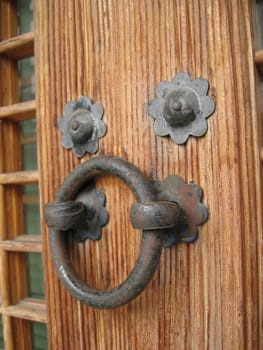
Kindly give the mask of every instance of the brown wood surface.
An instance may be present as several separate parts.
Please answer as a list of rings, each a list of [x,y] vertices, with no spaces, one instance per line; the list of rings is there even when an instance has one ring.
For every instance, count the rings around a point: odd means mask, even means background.
[[[37,143],[37,135],[21,135],[21,145],[24,145]]]
[[[28,290],[26,256],[18,252],[10,252],[0,249],[0,281],[1,307],[0,309],[3,325],[4,346],[5,350],[13,350],[15,349],[28,350],[32,349],[31,328],[29,322],[19,318],[14,318],[4,312],[9,306],[17,303],[23,298],[28,297]],[[21,186],[17,186],[11,185],[7,186],[0,184],[0,241],[15,238],[23,229],[23,195]],[[0,120],[0,146],[1,150],[0,161],[0,173],[9,173],[21,170],[21,163],[20,124],[7,120]],[[0,56],[0,107],[19,103],[19,90],[18,67],[17,62],[6,57]],[[0,42],[7,40],[17,35],[17,15],[16,2],[12,1],[0,1]]]
[[[11,185],[11,184],[22,185],[37,183],[38,183],[39,176],[39,172],[37,171],[18,171],[16,172],[9,172],[1,174],[0,175],[0,184]]]
[[[125,306],[114,310],[96,310],[81,304],[68,293],[58,280],[50,257],[47,227],[43,224],[50,349],[172,349],[260,349],[262,345],[262,288],[261,269],[262,219],[259,146],[254,73],[254,61],[251,37],[249,0],[242,0],[136,1],[120,0],[102,1],[57,1],[48,0],[35,3],[35,47],[38,95],[37,99],[39,151],[42,204],[52,201],[63,180],[79,162],[70,151],[63,149],[57,123],[68,100],[78,100],[80,95],[87,95],[103,104],[105,111],[104,119],[108,125],[107,135],[100,142],[99,154],[114,154],[129,160],[150,177],[161,179],[171,174],[178,174],[186,180],[198,183],[204,190],[204,202],[210,207],[210,220],[201,228],[199,241],[191,245],[181,244],[163,251],[159,268],[149,286],[136,300]],[[97,287],[105,288],[120,283],[132,269],[139,251],[141,233],[133,230],[129,222],[129,208],[134,199],[127,187],[115,179],[105,176],[96,183],[107,192],[107,207],[110,212],[110,222],[105,230],[101,241],[71,246],[73,263],[81,277]],[[146,102],[155,96],[155,88],[160,80],[169,80],[179,71],[189,71],[193,77],[202,77],[209,80],[211,86],[210,93],[216,101],[216,112],[209,120],[208,133],[200,139],[191,138],[185,146],[178,146],[169,139],[155,136],[152,129],[153,120],[146,113]]]
[[[254,53],[254,59],[256,64],[261,65],[263,62],[263,49],[259,50],[256,50]]]
[[[0,241],[0,248],[7,251],[26,252],[30,252],[41,253],[42,251],[42,240],[40,235],[32,235],[27,234],[23,235],[18,235],[15,239],[11,240],[6,240]]]
[[[18,36],[13,37],[9,39],[5,40],[0,43],[0,55],[4,55],[10,58],[15,59],[21,59],[35,55],[34,54],[34,34],[33,32],[29,32]]]
[[[28,119],[33,119],[31,118],[35,116],[35,111],[36,105],[35,100],[29,100],[31,101],[26,101],[13,104],[8,104],[10,105],[0,107],[0,117],[1,119],[6,118],[13,120],[18,120],[20,121]]]
[[[32,298],[26,298],[21,300],[15,305],[10,306],[1,310],[1,312],[5,315],[11,316],[16,318],[20,318],[25,320],[43,323],[47,323],[46,316],[46,304],[44,300]]]

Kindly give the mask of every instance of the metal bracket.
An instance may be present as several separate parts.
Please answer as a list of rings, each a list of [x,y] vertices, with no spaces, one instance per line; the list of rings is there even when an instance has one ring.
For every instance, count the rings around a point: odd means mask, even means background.
[[[87,239],[100,240],[102,235],[102,227],[108,224],[109,218],[109,214],[105,208],[106,202],[106,197],[104,191],[100,189],[98,191],[95,186],[95,182],[91,181],[87,185],[82,191],[81,190],[74,201],[81,202],[85,205],[87,212],[86,219],[82,226],[77,229],[73,231],[73,238],[79,242],[83,242]]]
[[[63,231],[71,231],[74,239],[79,242],[83,242],[87,239],[97,240],[101,239],[102,231],[102,227],[108,223],[109,217],[108,213],[105,208],[106,198],[104,192],[96,189],[94,181],[90,181],[85,186],[77,195],[74,201],[60,202],[51,202],[46,205],[45,216],[46,221],[49,226]]]
[[[201,202],[202,192],[201,188],[193,183],[186,184],[181,177],[172,174],[163,181],[153,181],[153,186],[157,194],[157,198],[156,202],[145,202],[133,204],[131,210],[131,222],[134,228],[146,230],[163,230],[164,238],[164,247],[170,247],[178,242],[190,243],[194,242],[198,237],[198,226],[205,222],[208,217],[208,210]]]
[[[178,242],[192,243],[198,238],[198,226],[205,222],[208,217],[208,209],[201,203],[202,193],[201,188],[193,183],[185,184],[182,178],[176,175],[171,175],[163,181],[151,181],[151,186],[156,195],[156,201],[134,203],[131,208],[131,222],[134,228],[147,231],[152,230],[163,230],[164,234],[164,247],[170,247]],[[102,227],[108,223],[109,215],[105,208],[106,198],[104,192],[95,188],[95,184],[92,179],[78,192],[73,201],[64,201],[48,203],[46,207],[45,216],[48,226],[57,230],[67,231],[71,231],[74,239],[79,242],[83,242],[87,239],[97,240],[101,239],[102,233]]]
[[[148,114],[155,119],[154,126],[154,131],[157,136],[165,136],[169,135],[174,142],[178,144],[183,144],[186,142],[190,135],[198,137],[204,135],[207,130],[207,123],[206,118],[210,116],[215,110],[215,104],[213,100],[210,96],[206,96],[208,91],[209,85],[207,80],[200,78],[192,80],[188,73],[184,72],[175,75],[172,81],[161,81],[156,89],[157,98],[148,102]]]
[[[179,222],[176,227],[168,228],[165,229],[165,247],[170,247],[175,244],[180,242],[191,243],[195,241],[198,237],[198,225],[200,225],[206,221],[208,217],[208,210],[206,206],[201,203],[202,195],[202,189],[197,185],[193,183],[186,184],[180,176],[175,175],[171,175],[164,180],[163,182],[155,181],[155,187],[158,193],[157,197],[159,201],[167,201],[179,204],[181,211]]]

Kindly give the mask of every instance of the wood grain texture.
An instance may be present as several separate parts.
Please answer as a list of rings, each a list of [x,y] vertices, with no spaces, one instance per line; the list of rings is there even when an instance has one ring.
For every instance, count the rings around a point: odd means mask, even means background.
[[[30,252],[41,253],[42,251],[42,240],[40,235],[32,235],[27,234],[23,235],[18,235],[15,239],[11,240],[6,240],[0,241],[0,248],[7,251],[26,252]]]
[[[15,305],[10,306],[1,310],[1,312],[5,315],[11,316],[13,317],[31,321],[36,322],[45,323],[47,322],[46,317],[46,304],[44,300],[37,299],[33,298],[26,298],[21,300]]]
[[[10,253],[0,249],[0,280],[1,310],[17,302],[28,295],[26,256],[20,253],[14,252]],[[22,188],[18,186],[4,186],[0,184],[0,240],[10,239],[14,238],[20,233],[23,228],[23,197]],[[20,125],[9,120],[2,120],[0,123],[0,145],[1,149],[0,164],[0,173],[15,172],[21,169]],[[11,350],[15,349],[28,350],[32,349],[31,331],[29,322],[3,314],[2,316],[3,326],[4,346],[5,350]],[[0,55],[0,75],[1,79],[0,90],[0,106],[16,104],[19,100],[19,90],[18,67],[17,62]],[[4,1],[0,1],[0,41],[8,40],[12,37],[17,35],[17,15],[16,2]]]
[[[34,55],[34,34],[33,32],[29,32],[18,36],[13,37],[4,41],[0,42],[0,55],[4,55],[9,58],[16,59],[20,59],[32,56]]]
[[[58,280],[50,258],[47,227],[43,224],[50,349],[246,349],[260,349],[262,334],[262,308],[260,267],[262,238],[261,195],[258,125],[255,97],[254,62],[251,40],[250,9],[248,0],[222,1],[218,0],[160,1],[130,1],[126,0],[94,1],[45,1],[35,3],[35,47],[38,95],[37,100],[41,194],[43,204],[55,199],[55,194],[63,180],[79,162],[70,152],[62,148],[57,123],[68,100],[78,100],[80,95],[87,95],[103,104],[105,111],[104,119],[108,125],[107,135],[100,142],[99,154],[114,154],[127,159],[141,169],[147,176],[162,179],[171,174],[178,174],[186,180],[198,183],[204,190],[204,201],[210,208],[210,220],[201,228],[199,240],[190,246],[182,244],[163,251],[159,268],[149,286],[136,300],[125,306],[114,310],[96,310],[83,305],[72,298]],[[96,182],[105,189],[111,218],[101,241],[71,246],[71,257],[80,276],[100,289],[119,284],[132,270],[139,250],[141,233],[132,230],[129,220],[129,208],[134,199],[128,189],[118,180],[105,175]],[[210,93],[216,101],[216,113],[208,120],[209,128],[205,137],[198,139],[191,138],[185,146],[178,146],[169,139],[156,137],[152,129],[153,120],[146,115],[146,102],[155,96],[155,86],[162,80],[169,80],[179,71],[189,71],[193,77],[202,77],[209,80],[211,86]]]
[[[261,65],[263,62],[263,49],[259,50],[256,50],[254,53],[254,60],[257,65]]]
[[[18,120],[20,121],[28,119],[32,119],[35,115],[36,104],[35,100],[31,100],[29,101],[21,102],[13,104],[8,104],[10,105],[0,107],[0,119],[7,118],[13,120]]]
[[[38,183],[39,175],[38,171],[17,171],[15,172],[9,172],[0,174],[0,184],[11,185],[11,184],[16,185],[22,185]]]

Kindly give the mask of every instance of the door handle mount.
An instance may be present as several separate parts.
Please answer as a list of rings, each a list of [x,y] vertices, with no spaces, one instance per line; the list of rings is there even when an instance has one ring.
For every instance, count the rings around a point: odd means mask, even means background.
[[[169,247],[178,242],[190,243],[196,240],[198,236],[198,226],[208,219],[208,210],[201,202],[202,191],[199,186],[192,183],[186,185],[180,176],[171,175],[161,182],[150,180],[133,165],[124,159],[113,156],[99,156],[81,164],[67,177],[57,193],[56,201],[47,204],[45,208],[45,217],[50,233],[50,245],[51,255],[59,277],[62,282],[71,294],[85,304],[99,308],[114,308],[128,303],[143,291],[152,277],[160,260],[160,255],[163,247]],[[96,190],[94,186],[95,177],[102,174],[110,174],[123,180],[129,187],[135,195],[137,202],[132,205],[130,216],[133,227],[142,230],[142,241],[139,256],[133,270],[124,282],[112,289],[100,290],[93,288],[80,279],[69,258],[69,248],[67,242],[67,235],[71,232],[76,240],[82,243],[86,239],[101,239],[101,227],[108,223],[108,214],[105,208],[105,194],[100,190]]]

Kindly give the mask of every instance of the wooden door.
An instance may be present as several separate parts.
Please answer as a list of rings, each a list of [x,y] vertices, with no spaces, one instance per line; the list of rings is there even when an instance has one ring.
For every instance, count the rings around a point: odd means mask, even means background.
[[[50,349],[259,349],[262,345],[262,297],[261,260],[262,226],[259,142],[259,125],[256,107],[256,84],[252,44],[252,28],[251,2],[247,0],[191,0],[187,1],[165,0],[55,1],[47,0],[35,2],[35,44],[40,177],[42,204],[52,201],[63,180],[80,162],[72,152],[61,147],[61,133],[56,126],[68,101],[76,100],[82,95],[86,95],[101,103],[105,110],[104,119],[108,126],[107,134],[100,142],[99,153],[82,158],[88,159],[104,154],[113,154],[128,160],[151,178],[162,179],[171,174],[179,174],[184,180],[197,182],[204,190],[204,203],[209,206],[210,216],[206,224],[201,227],[199,241],[190,245],[182,244],[163,250],[159,267],[145,291],[128,305],[112,310],[99,310],[83,305],[71,296],[59,281],[51,260],[47,228],[43,221],[46,288]],[[117,285],[126,278],[134,266],[140,247],[141,233],[132,229],[129,217],[129,211],[134,198],[127,186],[111,176],[104,176],[97,181],[97,186],[106,192],[110,221],[104,231],[102,240],[83,244],[72,243],[71,258],[76,269],[82,278],[98,288],[106,288]],[[170,80],[176,72],[188,71],[193,78],[202,77],[210,82],[210,94],[216,102],[216,112],[208,121],[208,133],[199,139],[193,137],[183,146],[176,145],[168,138],[156,137],[153,131],[153,121],[147,114],[146,103],[155,96],[155,89],[160,80]]]

